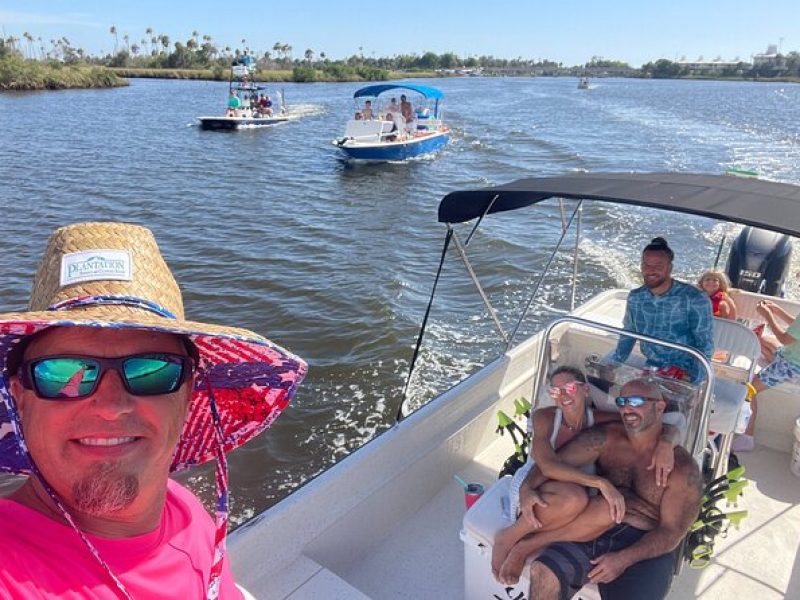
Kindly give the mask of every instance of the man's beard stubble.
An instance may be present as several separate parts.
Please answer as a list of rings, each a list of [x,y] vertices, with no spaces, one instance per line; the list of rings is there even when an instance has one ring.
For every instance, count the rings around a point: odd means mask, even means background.
[[[138,479],[133,475],[120,472],[114,462],[100,463],[91,473],[73,485],[73,495],[75,507],[82,512],[94,516],[101,516],[120,511],[128,507],[138,495],[139,487]]]

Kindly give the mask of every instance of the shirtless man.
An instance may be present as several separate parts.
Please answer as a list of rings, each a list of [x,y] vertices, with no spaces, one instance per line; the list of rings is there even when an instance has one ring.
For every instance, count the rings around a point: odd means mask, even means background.
[[[616,402],[623,420],[587,430],[558,451],[559,459],[569,464],[580,465],[597,462],[598,470],[616,486],[625,498],[626,514],[619,525],[610,520],[608,505],[602,496],[592,497],[583,513],[561,528],[532,535],[517,544],[503,566],[508,580],[513,556],[517,561],[517,579],[527,557],[541,553],[531,567],[531,599],[544,600],[559,599],[570,587],[579,588],[588,581],[598,583],[604,599],[663,598],[669,590],[673,566],[672,551],[678,546],[697,516],[702,496],[702,483],[699,468],[684,447],[676,446],[674,467],[664,487],[658,486],[648,467],[662,431],[661,416],[667,404],[657,384],[645,378],[626,382]],[[536,488],[546,479],[540,473],[531,478],[530,493],[536,498]]]
[[[361,113],[364,120],[369,120],[373,119],[372,101],[368,100],[365,103]]]
[[[403,117],[407,123],[413,120],[414,117],[411,103],[408,101],[405,95],[401,95],[400,109]]]

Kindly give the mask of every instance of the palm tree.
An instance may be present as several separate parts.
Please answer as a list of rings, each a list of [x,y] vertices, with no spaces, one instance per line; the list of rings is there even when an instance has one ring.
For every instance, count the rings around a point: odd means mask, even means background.
[[[115,39],[114,52],[114,54],[117,54],[118,42],[118,35],[116,26],[112,25],[110,28],[110,34],[114,35]]]
[[[170,39],[168,35],[164,34],[160,35],[160,41],[163,47],[165,52],[168,50],[170,43]]]
[[[33,58],[33,42],[34,38],[33,37],[30,33],[26,31],[23,34],[24,39],[28,42],[28,49],[31,55],[30,57]]]
[[[327,56],[325,52],[324,51],[319,53],[319,57],[324,63],[327,59]]]
[[[123,35],[123,39],[126,45],[126,48],[130,54],[130,48],[129,39],[130,39],[128,34]]]
[[[282,42],[277,42],[273,45],[272,49],[275,54],[277,58],[281,58],[282,51],[283,47],[281,43]]]
[[[305,50],[304,56],[306,60],[310,65],[312,61],[314,56],[314,52],[311,48]]]

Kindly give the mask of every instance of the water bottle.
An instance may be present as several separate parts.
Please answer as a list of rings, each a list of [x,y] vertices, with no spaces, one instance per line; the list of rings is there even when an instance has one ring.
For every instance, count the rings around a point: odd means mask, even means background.
[[[744,403],[740,411],[739,415],[735,429],[735,433],[739,434],[743,434],[746,430],[750,419],[752,415],[752,409],[749,402],[744,402]]]

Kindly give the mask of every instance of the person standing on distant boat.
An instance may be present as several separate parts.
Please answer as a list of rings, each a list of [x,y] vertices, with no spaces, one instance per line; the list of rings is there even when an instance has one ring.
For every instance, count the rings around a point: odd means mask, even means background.
[[[0,439],[0,471],[28,476],[25,482],[7,498],[0,498],[0,598],[154,599],[165,598],[240,600],[243,596],[233,580],[225,545],[228,516],[228,474],[225,455],[265,430],[289,403],[306,371],[306,363],[257,334],[242,329],[185,321],[180,290],[150,231],[141,226],[109,222],[76,224],[56,230],[51,236],[33,283],[29,312],[0,314]],[[170,472],[216,460],[216,521],[212,519],[195,494],[169,477]]]
[[[398,105],[396,98],[392,97],[390,103],[387,107],[387,112],[392,113],[400,113],[400,105]]]
[[[405,95],[401,95],[400,100],[400,110],[401,114],[407,123],[409,123],[414,119],[413,109],[411,103],[407,99]]]
[[[644,285],[629,292],[623,323],[624,329],[667,341],[681,344],[694,348],[711,359],[714,347],[711,302],[708,296],[696,287],[672,278],[674,253],[663,237],[656,237],[643,249],[640,268]],[[685,352],[641,341],[640,348],[646,359],[646,366],[655,368],[657,375],[697,383],[705,378],[698,362]],[[629,337],[621,336],[614,351],[606,362],[614,367],[626,361],[634,347],[636,340]]]
[[[361,112],[363,120],[370,120],[374,118],[373,113],[372,104],[371,100],[366,100],[363,108]]]

